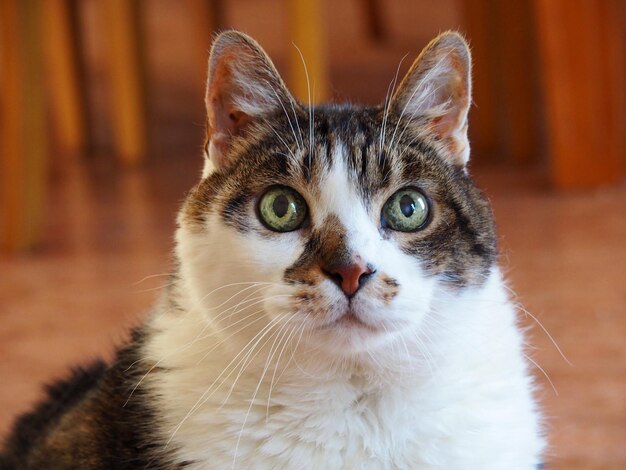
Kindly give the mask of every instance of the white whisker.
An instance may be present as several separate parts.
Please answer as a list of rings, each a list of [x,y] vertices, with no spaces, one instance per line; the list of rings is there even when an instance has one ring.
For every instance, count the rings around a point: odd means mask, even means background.
[[[253,351],[266,334],[271,331],[275,325],[275,321],[270,321],[267,325],[258,332],[248,343],[227,365],[200,397],[172,432],[166,444],[168,446],[178,431],[183,425],[189,417],[211,397],[214,386],[228,370],[237,359],[249,349]],[[223,380],[218,387],[222,385],[234,371],[237,366],[242,362],[240,361]]]
[[[276,339],[271,347],[266,361],[265,366],[262,372],[257,385],[254,391],[241,428],[235,447],[233,458],[233,464],[232,468],[234,469],[236,464],[237,454],[243,432],[255,400],[264,378],[267,372],[270,363],[272,358],[275,353],[274,346]],[[287,328],[289,322],[287,322],[278,330],[277,335],[280,334],[280,331]],[[281,340],[282,342],[282,335]]]
[[[308,71],[304,57],[301,51],[297,45],[293,44],[300,56],[304,70],[307,84],[308,96],[309,125],[309,167],[311,167],[311,162],[313,154],[314,144],[314,136],[313,132],[314,128],[314,115],[312,103],[311,92],[311,86]]]

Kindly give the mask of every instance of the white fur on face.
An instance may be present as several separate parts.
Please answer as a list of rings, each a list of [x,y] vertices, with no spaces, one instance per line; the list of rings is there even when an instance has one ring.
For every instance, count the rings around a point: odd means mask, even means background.
[[[243,233],[225,225],[217,215],[210,215],[204,233],[190,232],[182,225],[177,236],[183,276],[193,294],[193,302],[202,312],[208,322],[222,328],[228,327],[233,346],[244,345],[262,328],[272,321],[278,324],[285,321],[307,325],[308,334],[302,346],[322,350],[333,356],[349,356],[355,353],[376,351],[380,358],[380,347],[397,348],[400,341],[405,349],[407,344],[414,343],[422,318],[426,315],[439,282],[425,273],[417,259],[402,252],[392,238],[384,238],[379,230],[380,214],[384,200],[374,201],[370,207],[366,207],[346,169],[343,145],[337,145],[334,150],[333,165],[317,184],[322,190],[302,194],[308,202],[312,229],[322,226],[329,216],[334,216],[345,231],[348,248],[354,256],[358,256],[378,271],[373,279],[362,287],[350,302],[332,280],[322,277],[317,286],[306,288],[313,298],[304,304],[298,296],[303,286],[289,284],[283,280],[285,271],[295,263],[305,248],[307,234],[302,230],[265,238],[254,231]],[[383,276],[398,283],[397,294],[387,303],[380,296],[380,280]],[[338,322],[349,310],[368,327]],[[255,211],[250,207],[249,217],[256,217]]]

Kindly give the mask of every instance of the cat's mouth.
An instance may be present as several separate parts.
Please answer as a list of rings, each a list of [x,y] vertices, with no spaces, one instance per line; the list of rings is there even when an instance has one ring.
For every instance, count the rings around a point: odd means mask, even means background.
[[[361,318],[352,310],[348,310],[338,318],[330,322],[323,325],[321,329],[348,328],[353,329],[355,328],[360,329],[364,329],[374,333],[380,331],[380,329],[366,322]]]

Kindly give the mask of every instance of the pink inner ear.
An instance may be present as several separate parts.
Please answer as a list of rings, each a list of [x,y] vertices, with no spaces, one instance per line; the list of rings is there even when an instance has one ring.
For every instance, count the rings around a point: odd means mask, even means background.
[[[239,135],[243,132],[246,125],[251,121],[250,116],[243,112],[238,110],[231,110],[229,114],[229,118],[231,122],[232,130],[232,135]]]
[[[227,156],[233,136],[240,135],[251,118],[243,112],[235,108],[234,97],[237,92],[232,81],[232,76],[226,65],[221,65],[216,70],[207,101],[207,109],[209,124],[210,154],[218,166],[227,163]]]
[[[232,82],[232,77],[230,72],[225,64],[218,64],[218,68],[214,71],[207,97],[207,110],[211,135],[217,133],[232,134],[234,129],[233,122],[230,117],[232,110],[233,95],[235,91]]]
[[[217,64],[212,74],[206,101],[209,129],[210,150],[209,154],[218,166],[228,163],[228,153],[234,136],[242,135],[251,120],[249,115],[237,108],[237,99],[245,99],[245,94],[237,85],[231,68],[230,61],[235,59],[231,53],[223,57]]]
[[[430,131],[440,139],[455,164],[463,166],[466,164],[469,157],[469,145],[467,137],[467,110],[455,105],[444,115],[433,118],[429,125]]]
[[[209,111],[210,121],[209,140],[210,138],[209,154],[214,159],[217,166],[222,166],[228,162],[228,154],[233,136],[242,135],[246,126],[250,121],[250,117],[246,114],[240,111],[232,110],[228,112],[222,100],[216,98],[214,102],[215,106]],[[211,111],[213,114],[211,118]]]
[[[211,139],[214,134],[225,134],[230,136],[239,135],[245,126],[250,120],[248,115],[234,107],[231,96],[222,94],[211,98],[208,112],[209,116],[210,134]]]
[[[467,112],[469,104],[468,100],[467,91],[462,84],[454,84],[458,87],[450,92],[450,104],[445,114],[433,118],[431,122],[431,127],[432,131],[444,138],[448,136],[454,136],[463,131],[466,123]]]

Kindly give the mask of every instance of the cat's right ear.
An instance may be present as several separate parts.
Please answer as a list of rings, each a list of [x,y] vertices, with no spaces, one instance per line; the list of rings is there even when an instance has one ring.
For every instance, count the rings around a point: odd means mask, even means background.
[[[236,138],[248,132],[256,121],[284,106],[288,106],[292,98],[270,59],[258,43],[245,34],[235,31],[227,31],[219,35],[213,43],[209,60],[207,86],[205,100],[207,114],[208,140],[206,148],[208,158],[214,167],[222,167],[231,164],[233,159],[233,144]],[[210,171],[205,164],[205,176]]]

